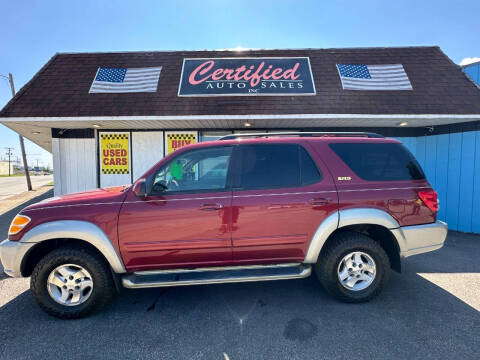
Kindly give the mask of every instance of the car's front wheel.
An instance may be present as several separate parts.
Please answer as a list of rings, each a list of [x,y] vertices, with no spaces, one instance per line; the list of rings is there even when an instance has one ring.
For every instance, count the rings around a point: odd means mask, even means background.
[[[370,300],[379,294],[388,281],[390,272],[390,264],[389,259],[385,251],[377,242],[365,235],[357,232],[343,232],[335,235],[322,251],[315,266],[315,272],[325,290],[331,295],[340,300],[346,302],[364,302]]]
[[[100,256],[92,251],[79,247],[67,246],[51,251],[36,266],[31,277],[31,290],[36,300],[42,309],[55,317],[67,319],[84,317],[94,310],[104,305],[110,301],[115,293],[115,288],[111,272],[105,260]]]

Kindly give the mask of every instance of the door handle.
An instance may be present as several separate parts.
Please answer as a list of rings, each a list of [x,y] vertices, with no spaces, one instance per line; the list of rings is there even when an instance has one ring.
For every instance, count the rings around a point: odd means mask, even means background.
[[[268,205],[268,210],[283,209],[287,209],[292,207],[291,205],[281,204],[273,204],[269,206]]]
[[[315,198],[310,200],[309,199],[309,204],[310,204],[315,207],[320,206],[324,206],[330,203],[331,201],[331,199],[327,198]]]
[[[204,204],[200,206],[200,210],[209,211],[219,210],[223,208],[223,205],[218,203],[214,203],[212,204]]]

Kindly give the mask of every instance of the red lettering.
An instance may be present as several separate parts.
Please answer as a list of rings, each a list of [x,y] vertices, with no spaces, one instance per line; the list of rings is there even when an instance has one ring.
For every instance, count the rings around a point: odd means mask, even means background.
[[[126,157],[127,156],[127,152],[126,149],[122,149],[121,151],[121,155],[122,157]]]
[[[253,87],[257,86],[260,81],[261,81],[261,77],[259,74],[262,69],[263,68],[265,63],[262,61],[256,70],[252,75],[250,78],[250,85]]]
[[[224,73],[227,80],[231,80],[233,79],[233,75],[234,71],[233,69],[224,69]]]
[[[277,68],[273,70],[271,74],[271,78],[275,80],[278,80],[282,78],[281,72],[282,74],[283,70],[282,68]]]
[[[189,77],[189,83],[193,85],[197,85],[207,80],[210,76],[211,75],[208,75],[202,79],[196,80],[195,78],[196,74],[203,75],[206,73],[211,70],[211,69],[214,65],[214,61],[212,59],[201,64],[196,68],[193,70]]]
[[[220,68],[213,71],[212,76],[211,75],[212,80],[218,80],[222,79],[224,75],[224,70]]]
[[[270,64],[264,72],[263,72],[262,76],[263,80],[267,80],[270,79],[270,75],[267,74],[271,71],[271,70],[273,66],[271,65]]]
[[[127,159],[126,158],[122,158],[122,165],[127,165]]]
[[[297,62],[292,69],[290,69],[286,70],[284,74],[283,73],[283,78],[287,80],[289,78],[292,80],[296,80],[300,75],[301,74],[295,75],[295,73],[298,68],[300,64]]]
[[[239,75],[246,70],[246,68],[243,64],[242,66],[238,68],[235,70],[234,79],[235,81],[239,81],[242,80],[242,75]]]
[[[265,61],[260,62],[258,66],[251,65],[247,68],[244,64],[235,69],[221,68],[213,69],[215,65],[215,60],[207,60],[196,67],[189,76],[188,80],[191,85],[197,85],[210,79],[214,81],[218,81],[222,79],[230,80],[235,82],[248,81],[251,87],[256,87],[263,80],[279,80],[283,79],[288,80],[296,80],[301,76],[297,72],[301,63],[298,62],[291,68],[285,70],[281,67],[273,68],[273,65],[268,65],[265,69]],[[179,147],[181,143],[178,143],[174,140],[172,140],[172,147],[174,148]]]

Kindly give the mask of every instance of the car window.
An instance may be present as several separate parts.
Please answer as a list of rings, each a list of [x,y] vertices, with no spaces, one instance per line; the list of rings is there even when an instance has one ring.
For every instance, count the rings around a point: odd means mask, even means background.
[[[299,186],[300,180],[298,146],[295,144],[259,144],[257,145],[248,145],[242,146],[242,162],[241,183],[243,189],[258,189],[267,188],[290,187]]]
[[[322,177],[316,165],[313,160],[304,148],[300,146],[299,148],[300,152],[300,164],[301,182],[302,186],[310,185],[321,181]]]
[[[200,149],[187,152],[176,157],[157,172],[154,179],[153,188],[153,193],[167,193],[187,191],[197,191],[220,190],[225,189],[226,185],[227,177],[232,151],[232,147],[217,147],[215,148]]]
[[[385,181],[416,180],[425,179],[425,176],[420,166],[414,157],[403,145],[394,143],[333,143],[329,145],[332,150],[354,171],[356,175],[365,180],[372,181]]]

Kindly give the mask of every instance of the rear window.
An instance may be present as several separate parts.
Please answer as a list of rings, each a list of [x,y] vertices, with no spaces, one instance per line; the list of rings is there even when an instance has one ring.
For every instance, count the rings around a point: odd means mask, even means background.
[[[333,143],[328,145],[352,170],[356,175],[365,180],[372,181],[385,181],[416,180],[425,179],[425,176],[419,164],[410,152],[402,144],[388,143]]]

